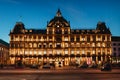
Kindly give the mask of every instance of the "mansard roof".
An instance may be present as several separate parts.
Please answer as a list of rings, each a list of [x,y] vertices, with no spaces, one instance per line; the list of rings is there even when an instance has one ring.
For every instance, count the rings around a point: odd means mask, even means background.
[[[98,22],[97,25],[96,29],[71,29],[71,34],[111,34],[110,30],[109,29],[108,27],[107,29],[105,22]],[[16,23],[13,30],[9,33],[12,34],[25,34],[23,33],[30,34],[47,34],[47,33],[46,29],[25,29],[24,24],[21,22],[16,22]],[[59,8],[58,11],[56,13],[55,17],[52,19],[50,21],[47,25],[47,29],[49,27],[58,27],[56,28],[60,27],[58,28],[63,27],[69,27],[70,29],[70,25],[68,21],[63,17],[61,12]]]
[[[108,27],[107,29],[105,22],[98,22],[96,29],[97,30],[99,30],[99,33],[104,34],[111,34],[110,30],[109,29]]]
[[[70,27],[70,25],[68,21],[63,17],[61,12],[59,8],[58,10],[55,17],[52,19],[50,21],[47,26],[50,27],[51,27],[55,24],[58,23],[62,23],[60,24],[64,25],[64,27]]]
[[[16,22],[16,23],[12,31],[12,33],[17,33],[15,34],[19,33],[23,33],[23,30],[25,30],[24,24],[21,22]]]

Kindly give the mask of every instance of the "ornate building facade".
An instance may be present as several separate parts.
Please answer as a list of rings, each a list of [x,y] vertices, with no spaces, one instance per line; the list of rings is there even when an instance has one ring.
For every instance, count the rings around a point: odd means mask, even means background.
[[[37,64],[43,65],[46,63],[54,63],[56,67],[63,66],[68,66],[74,63],[80,64],[84,62],[87,62],[87,64],[90,64],[94,62],[100,63],[111,59],[111,33],[109,29],[110,28],[107,28],[104,22],[99,22],[97,25],[96,29],[71,29],[70,24],[62,15],[59,9],[58,10],[54,18],[49,21],[51,22],[48,22],[47,27],[46,29],[26,29],[23,23],[21,22],[17,22],[12,30],[9,35],[10,37],[10,60],[11,64],[14,64],[18,62],[16,61],[21,61],[24,65]]]
[[[0,66],[1,64],[6,65],[8,63],[9,59],[9,44],[1,39],[0,40]]]

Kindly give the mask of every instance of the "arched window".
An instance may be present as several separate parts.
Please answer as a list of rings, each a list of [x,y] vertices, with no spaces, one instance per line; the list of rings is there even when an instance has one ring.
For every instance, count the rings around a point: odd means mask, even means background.
[[[32,48],[32,43],[29,43],[29,47]]]
[[[34,43],[33,47],[34,46],[35,49],[37,47],[37,43]]]

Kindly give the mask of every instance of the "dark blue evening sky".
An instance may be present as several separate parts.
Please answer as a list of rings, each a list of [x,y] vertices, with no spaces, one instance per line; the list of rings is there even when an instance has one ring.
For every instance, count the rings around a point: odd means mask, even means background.
[[[32,28],[39,29],[44,28],[45,30],[47,23],[47,21],[50,21],[56,14],[57,9],[60,8],[61,11],[64,18],[70,21],[71,28],[78,29],[78,28],[83,29],[95,29],[98,22],[101,21],[105,22],[107,26],[108,27],[109,27],[111,31],[113,36],[120,36],[120,0],[0,0],[0,38],[8,42],[9,42],[9,35],[8,35],[10,31],[11,30],[13,29],[16,22],[21,21],[25,24],[25,28]]]

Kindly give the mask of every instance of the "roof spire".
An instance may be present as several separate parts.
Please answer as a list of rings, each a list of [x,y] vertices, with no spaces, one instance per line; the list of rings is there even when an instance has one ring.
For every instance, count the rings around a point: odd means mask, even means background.
[[[57,17],[61,17],[61,15],[62,17],[61,12],[59,8],[56,14]]]

